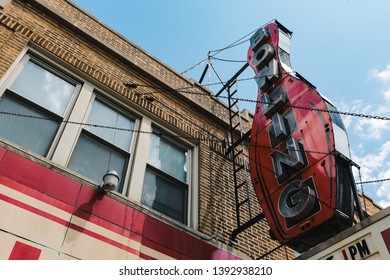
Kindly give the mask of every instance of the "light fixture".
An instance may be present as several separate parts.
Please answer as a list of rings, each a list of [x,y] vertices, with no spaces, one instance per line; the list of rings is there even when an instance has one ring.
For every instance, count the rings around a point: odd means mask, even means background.
[[[99,187],[99,191],[102,193],[107,193],[107,192],[115,190],[118,185],[119,181],[119,177],[117,172],[113,170],[108,170],[106,174],[103,177],[103,181],[100,185]]]

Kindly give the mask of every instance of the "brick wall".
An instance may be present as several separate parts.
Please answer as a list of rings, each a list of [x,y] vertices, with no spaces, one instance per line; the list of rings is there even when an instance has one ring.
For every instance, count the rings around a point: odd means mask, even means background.
[[[103,87],[135,109],[155,116],[168,126],[199,142],[199,231],[210,236],[228,245],[231,232],[236,228],[232,165],[231,160],[224,155],[226,148],[228,113],[226,105],[217,100],[206,90],[198,86],[192,81],[185,78],[161,62],[78,8],[69,1],[57,0],[14,0],[3,9],[0,8],[0,79],[28,44],[44,50],[76,71]],[[278,243],[269,239],[267,222],[264,220],[238,236],[236,248],[249,256],[256,258],[277,247]],[[267,259],[280,259],[293,258],[294,253],[290,250],[283,247],[266,256]],[[260,207],[250,185],[252,209],[255,215],[260,211]],[[147,86],[130,89],[124,83],[133,83]],[[141,95],[153,91],[158,91],[153,97],[153,101],[147,98],[151,95]],[[196,94],[174,90],[182,87]],[[243,123],[247,130],[250,126],[250,120]],[[243,157],[237,160],[241,163],[248,158]],[[244,215],[243,220],[249,219]]]
[[[358,195],[359,195],[360,202],[363,212],[365,212],[370,216],[374,215],[382,209],[379,205],[374,202],[372,198],[371,198],[366,195],[363,196],[361,192],[359,191]],[[357,188],[359,189],[360,187],[358,184]]]

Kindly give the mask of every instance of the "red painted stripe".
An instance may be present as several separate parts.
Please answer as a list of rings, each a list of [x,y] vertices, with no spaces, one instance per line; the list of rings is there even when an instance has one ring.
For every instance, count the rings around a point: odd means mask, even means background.
[[[110,221],[105,220],[82,210],[78,209],[72,214],[75,216],[87,221],[111,231],[116,233],[120,235],[131,239],[140,243],[141,243],[142,238],[143,237],[129,230],[114,224]]]
[[[145,260],[157,260],[157,259],[147,255],[143,253],[140,253],[140,258],[144,259]]]
[[[104,210],[112,212],[113,208],[101,207],[98,203],[90,205],[90,207],[86,202],[82,207],[75,210],[75,208],[54,198],[50,197],[35,190],[4,177],[0,175],[0,182],[3,186],[21,193],[71,214],[72,214],[104,228],[127,237],[129,234],[124,233],[124,228],[131,232],[130,229],[117,224],[113,224],[112,220],[107,218],[101,217],[104,219],[98,218],[102,215],[96,215],[94,208],[99,208],[99,212]],[[136,210],[128,207],[128,213],[125,220],[122,224],[129,223],[130,219],[132,222],[131,229],[135,229],[137,232],[137,227],[141,227],[138,232],[142,233],[144,217],[142,213],[136,213],[142,217],[136,218],[134,216]],[[7,196],[10,203],[16,205],[20,202]],[[141,242],[142,237],[139,235],[134,235],[134,241]],[[29,205],[25,204],[18,207],[23,208],[29,211]],[[89,189],[91,195],[98,193],[86,187],[82,188]],[[92,215],[87,211],[89,206],[91,209]],[[107,197],[107,199],[114,200],[108,197]],[[45,212],[43,212],[41,216],[43,216]],[[116,215],[120,216],[117,212]]]
[[[38,260],[40,256],[41,252],[41,249],[39,249],[21,242],[17,241],[16,241],[14,246],[8,259],[11,260]]]
[[[145,238],[143,238],[142,243],[142,245],[166,255],[167,255],[175,259],[182,260],[191,260],[192,258],[193,257],[186,256],[178,252],[167,247],[162,244],[159,244]]]
[[[75,205],[81,188],[82,184],[69,178],[46,167],[14,153],[8,151],[5,155],[0,163],[0,175],[1,175],[26,186],[48,195],[70,205]]]
[[[10,189],[14,190],[31,197],[38,200],[55,207],[66,212],[71,213],[74,211],[74,207],[67,204],[40,192],[27,186],[21,184],[2,176],[0,176],[0,184]]]
[[[126,251],[138,256],[140,255],[140,252],[137,250],[122,244],[109,238],[92,231],[81,227],[70,222],[69,227],[70,228],[71,228],[82,233],[87,235],[98,240],[111,245],[118,248]]]
[[[62,225],[67,226],[73,229],[89,236],[98,240],[106,243],[118,248],[129,252],[135,255],[140,256],[140,252],[132,248],[122,244],[104,236],[94,232],[81,227],[63,219],[57,217],[41,210],[19,201],[0,193],[0,200],[2,200],[13,205],[30,212],[45,218]],[[144,254],[143,254],[143,258],[153,258]]]
[[[46,212],[29,205],[20,201],[14,199],[5,195],[0,193],[0,199],[13,205],[40,216],[55,222],[62,225],[67,226],[69,222],[55,216]]]
[[[145,240],[151,240],[156,250],[173,258],[180,259],[199,258],[197,259],[218,258],[227,259],[231,258],[236,259],[233,255],[218,249],[210,245],[206,246],[204,242],[200,242],[195,238],[171,226],[169,226],[138,211],[126,205],[124,218],[115,220],[116,224],[112,220],[112,215],[106,214],[104,210],[111,212],[113,203],[124,204],[107,197],[103,197],[101,202],[100,200],[91,203],[90,198],[97,191],[90,189],[79,192],[84,195],[82,200],[78,201],[76,208],[27,186],[16,182],[0,175],[0,184],[57,208],[121,235],[129,238],[144,245]],[[69,222],[9,197],[3,195],[3,199],[14,205],[66,226],[68,226]],[[145,260],[152,257],[140,254]],[[88,189],[84,185],[81,189]],[[216,251],[222,251],[218,254]]]

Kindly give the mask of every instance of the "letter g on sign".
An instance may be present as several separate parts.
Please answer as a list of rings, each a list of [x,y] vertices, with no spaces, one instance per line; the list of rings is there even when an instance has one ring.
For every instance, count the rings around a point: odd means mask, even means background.
[[[303,181],[296,180],[288,184],[285,188],[281,193],[279,199],[278,205],[279,211],[286,219],[290,219],[295,221],[304,219],[310,214],[315,204],[316,196],[315,192],[310,186],[311,179]]]

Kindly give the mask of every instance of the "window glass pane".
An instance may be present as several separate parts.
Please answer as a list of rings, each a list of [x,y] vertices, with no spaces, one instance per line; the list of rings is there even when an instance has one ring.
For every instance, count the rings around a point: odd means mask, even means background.
[[[121,191],[121,187],[123,184],[123,180],[125,172],[125,168],[127,161],[127,156],[121,154],[91,138],[83,134],[81,134],[71,158],[68,167],[73,170],[99,183],[108,170],[114,170],[118,173],[120,180],[117,191]]]
[[[61,116],[63,116],[69,102],[75,89],[75,85],[68,82],[29,60],[11,87],[12,90],[18,94]]]
[[[154,173],[149,170],[146,170],[142,199],[142,203],[162,213],[183,223],[186,223],[187,193],[186,188],[176,185],[172,182]]]
[[[37,117],[35,118],[19,116],[4,114],[0,114],[0,136],[5,138],[34,152],[43,156],[46,156],[52,142],[59,127],[60,123],[53,120],[46,120],[38,119],[41,117],[46,118],[50,117],[33,108],[23,104],[19,101],[6,95],[0,100],[0,112],[6,112]]]
[[[94,124],[122,129],[126,130],[119,130],[115,129],[105,128],[90,126],[85,126],[85,129],[102,138],[114,145],[126,151],[129,151],[135,122],[131,119],[123,115],[109,107],[105,105],[97,100],[95,100],[92,107],[87,123],[90,124]]]
[[[155,167],[180,180],[186,183],[187,169],[187,150],[178,146],[166,139],[156,134],[151,134],[151,148],[149,156],[149,163]]]

